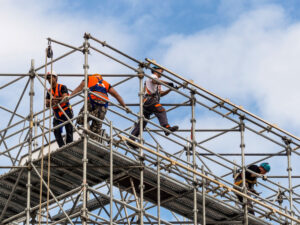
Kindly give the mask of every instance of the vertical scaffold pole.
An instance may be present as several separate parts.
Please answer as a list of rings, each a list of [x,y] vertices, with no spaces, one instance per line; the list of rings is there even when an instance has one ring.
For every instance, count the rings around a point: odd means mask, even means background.
[[[160,187],[160,161],[161,161],[158,155],[157,156],[157,211],[158,225],[162,224],[161,223],[160,212],[160,207],[161,203],[160,198],[161,197],[160,194],[160,190],[161,192]],[[157,145],[157,152],[159,155],[159,145]]]
[[[34,87],[34,76],[35,78],[34,69],[34,61],[32,58],[31,62],[30,77],[30,90],[29,94],[30,98],[30,106],[29,123],[30,123],[29,127],[29,131],[28,148],[29,148],[28,155],[28,169],[27,188],[27,199],[26,218],[26,224],[29,225],[30,223],[30,215],[31,191],[31,167],[32,155],[33,135],[33,128],[34,124],[33,115],[33,107]]]
[[[286,145],[287,163],[288,178],[289,182],[289,208],[291,216],[294,216],[293,209],[293,192],[292,179],[292,175],[291,158],[291,153],[290,140],[286,139],[284,139]],[[291,220],[290,223],[292,225],[294,225],[294,221]]]
[[[140,65],[138,69],[139,85],[139,105],[140,111],[139,117],[140,123],[140,144],[143,145],[143,96],[144,92],[143,87],[143,80],[144,74],[143,70],[141,66]],[[144,156],[143,150],[144,149],[140,148],[140,193],[140,219],[139,217],[140,223],[138,224],[142,225],[144,224],[143,222],[144,208],[143,204],[144,200]]]
[[[244,121],[244,115],[243,115],[241,116],[240,117],[240,124],[241,142],[240,146],[241,150],[241,154],[242,160],[241,158],[242,164],[242,189],[244,194],[247,194],[246,182],[245,173],[246,175],[245,158],[245,144],[244,139],[245,125],[243,119]],[[243,223],[244,225],[248,225],[248,209],[247,198],[243,198],[244,216]]]
[[[110,225],[113,225],[113,134],[112,123],[110,120]]]
[[[197,169],[196,158],[196,148],[195,143],[196,145],[195,138],[195,126],[196,122],[195,115],[195,96],[194,91],[191,91],[191,124],[192,128],[191,133],[192,144],[193,158],[193,168],[196,172]],[[194,188],[193,192],[194,196],[194,225],[196,225],[198,224],[197,219],[198,214],[197,203],[197,187],[198,187],[196,175],[197,174],[193,173],[193,178]]]
[[[202,180],[202,208],[203,206],[202,215],[202,225],[206,225],[206,205],[205,207],[206,201],[206,189],[205,191],[206,184],[206,180],[204,177]],[[202,172],[204,175],[204,167],[202,164]]]
[[[83,164],[83,184],[82,182],[83,190],[83,195],[82,214],[83,220],[81,224],[86,225],[87,211],[87,190],[88,186],[87,181],[87,165],[88,161],[87,156],[87,146],[88,138],[86,130],[88,129],[88,114],[87,110],[88,106],[87,107],[88,101],[87,103],[88,89],[88,67],[89,69],[88,61],[89,45],[88,41],[89,37],[89,34],[85,33],[84,38],[85,39],[84,43],[84,47],[83,51],[84,55],[84,65],[83,65],[85,81],[84,90],[84,108],[83,112],[84,122],[84,130],[83,151],[83,160],[82,158]]]

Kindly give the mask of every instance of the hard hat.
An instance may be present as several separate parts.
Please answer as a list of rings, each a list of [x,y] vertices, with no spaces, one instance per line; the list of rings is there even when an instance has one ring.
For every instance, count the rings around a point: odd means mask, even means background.
[[[261,163],[260,166],[261,167],[267,172],[269,172],[271,168],[269,164],[270,163],[264,162],[266,163]]]
[[[57,73],[56,72],[52,70],[52,72],[52,73],[51,72],[51,71],[47,72],[47,78],[51,76],[51,75],[52,74],[52,77],[53,76],[57,77]]]

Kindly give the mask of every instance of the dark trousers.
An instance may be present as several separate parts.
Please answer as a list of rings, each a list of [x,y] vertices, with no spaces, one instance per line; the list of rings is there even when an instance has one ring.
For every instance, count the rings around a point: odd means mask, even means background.
[[[167,127],[169,126],[167,117],[165,109],[159,102],[158,98],[154,97],[147,97],[146,101],[144,102],[143,109],[143,114],[146,119],[150,119],[150,116],[153,114],[158,118],[159,122],[162,127]],[[140,121],[137,123],[136,123],[134,128],[131,133],[133,135],[137,137],[140,133]],[[148,122],[144,120],[143,123],[143,129],[146,127],[147,123]]]
[[[54,132],[55,138],[60,148],[61,147],[65,145],[65,143],[62,136],[62,130],[63,126],[55,129],[54,128]],[[67,144],[73,142],[73,128],[72,124],[68,123],[63,127],[65,127],[66,133],[66,142]],[[62,116],[58,118],[54,118],[53,123],[53,125],[54,127],[68,120],[67,119],[63,114]],[[72,119],[73,117],[73,111],[70,109],[68,109],[65,111],[69,118]]]
[[[247,201],[248,211],[249,213],[254,215],[255,214],[253,209],[252,200],[251,202],[248,198],[246,201]],[[242,179],[243,178],[239,177],[235,180],[235,185],[237,185],[242,188],[242,182],[241,184]],[[237,197],[240,202],[243,203],[243,196],[236,194]],[[248,182],[246,182],[246,187],[248,191],[249,185],[251,188],[251,184],[248,183]],[[241,192],[242,192],[241,189],[239,189],[235,187],[233,188]]]

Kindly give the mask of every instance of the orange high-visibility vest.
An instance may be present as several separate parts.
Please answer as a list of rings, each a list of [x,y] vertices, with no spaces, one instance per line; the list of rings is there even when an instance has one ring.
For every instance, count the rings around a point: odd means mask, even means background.
[[[55,88],[55,93],[51,87],[51,93],[53,97],[54,98],[58,97],[62,97],[61,89],[62,85],[61,84],[57,84]],[[63,113],[59,108],[58,106],[53,106],[52,108],[54,112],[57,117],[61,117],[63,114]],[[69,101],[65,102],[64,102],[60,104],[60,105],[64,111],[65,111],[69,108],[71,107]]]
[[[96,103],[99,102],[103,102],[103,105],[107,106],[108,104],[108,102],[104,100],[109,100],[108,93],[110,84],[104,80],[100,74],[95,74],[88,77],[88,88],[94,93],[100,96],[100,97],[96,96],[92,94],[89,94],[89,98]],[[101,96],[103,98],[100,98]]]

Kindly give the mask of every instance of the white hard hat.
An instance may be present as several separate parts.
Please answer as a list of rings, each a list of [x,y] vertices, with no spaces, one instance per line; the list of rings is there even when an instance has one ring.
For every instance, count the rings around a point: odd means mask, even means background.
[[[47,77],[51,75],[51,74],[56,77],[57,77],[57,73],[56,72],[52,70],[52,74],[51,71],[47,72]]]

